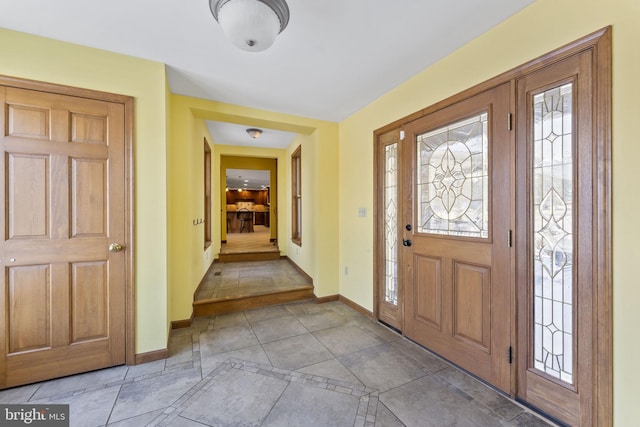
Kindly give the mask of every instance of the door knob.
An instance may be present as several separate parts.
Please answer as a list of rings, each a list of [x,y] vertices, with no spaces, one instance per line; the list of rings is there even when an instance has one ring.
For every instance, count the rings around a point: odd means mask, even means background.
[[[409,239],[403,239],[402,242],[403,246],[409,247],[412,246],[412,241]]]
[[[113,243],[109,245],[109,251],[112,252],[118,252],[122,251],[124,247],[121,244],[117,243]]]

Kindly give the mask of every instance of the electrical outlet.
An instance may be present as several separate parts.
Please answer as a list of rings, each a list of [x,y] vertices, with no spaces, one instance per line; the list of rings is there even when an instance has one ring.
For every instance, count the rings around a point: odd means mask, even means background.
[[[366,208],[362,207],[358,209],[358,216],[361,217],[366,217]]]
[[[349,267],[347,266],[345,266],[344,270],[344,274],[347,275],[349,274]]]

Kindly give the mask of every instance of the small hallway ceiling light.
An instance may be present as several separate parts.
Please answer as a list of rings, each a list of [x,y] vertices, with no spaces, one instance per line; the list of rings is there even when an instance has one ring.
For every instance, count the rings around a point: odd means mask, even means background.
[[[256,52],[265,50],[273,44],[278,34],[286,28],[289,20],[289,9],[285,0],[209,0],[209,4],[212,14],[221,27],[225,35],[236,47],[248,51]]]
[[[261,134],[263,132],[261,129],[253,128],[248,128],[250,129],[246,129],[246,132],[254,139],[258,138]]]

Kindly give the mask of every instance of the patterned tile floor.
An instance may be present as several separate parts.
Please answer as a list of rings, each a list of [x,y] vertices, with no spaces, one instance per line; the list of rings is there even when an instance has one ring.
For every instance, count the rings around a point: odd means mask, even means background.
[[[299,302],[248,311],[195,319],[192,327],[174,331],[170,340],[170,355],[168,359],[130,367],[122,366],[1,391],[0,403],[69,403],[71,426],[156,426],[189,427],[220,426],[545,426],[549,424],[499,393],[463,373],[415,344],[339,302],[318,305],[312,302]]]

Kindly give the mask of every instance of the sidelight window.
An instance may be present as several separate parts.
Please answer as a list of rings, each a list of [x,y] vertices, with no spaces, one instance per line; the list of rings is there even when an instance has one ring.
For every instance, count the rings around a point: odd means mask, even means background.
[[[553,377],[569,383],[573,382],[573,221],[573,118],[572,120],[573,89],[570,83],[533,95],[533,178],[532,182],[533,210],[532,215],[534,236],[532,243],[534,286],[534,367]]]
[[[388,304],[398,305],[398,249],[397,245],[398,237],[397,228],[398,230],[398,201],[397,197],[398,187],[398,144],[394,143],[384,146],[385,165],[384,180],[384,235],[385,257],[385,284],[384,299]]]

